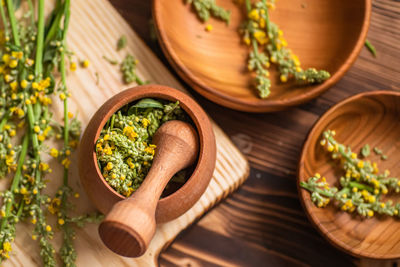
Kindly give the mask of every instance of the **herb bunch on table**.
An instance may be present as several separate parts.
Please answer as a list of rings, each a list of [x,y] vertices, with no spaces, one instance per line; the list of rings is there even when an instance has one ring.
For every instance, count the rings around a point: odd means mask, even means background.
[[[59,253],[64,266],[74,266],[76,257],[73,242],[75,235],[73,225],[81,226],[86,222],[96,221],[99,217],[95,214],[71,217],[70,212],[72,205],[69,198],[72,192],[69,182],[68,169],[71,163],[70,156],[73,149],[77,146],[80,134],[80,122],[68,110],[68,99],[70,95],[67,88],[66,75],[66,57],[73,55],[67,50],[66,39],[70,15],[70,0],[57,0],[55,6],[46,22],[44,14],[45,0],[39,0],[35,11],[31,0],[21,2],[28,8],[24,15],[18,19],[14,11],[18,8],[12,0],[6,0],[4,5],[0,4],[0,13],[4,28],[1,47],[0,78],[0,173],[1,177],[12,176],[10,188],[2,192],[3,202],[1,209],[0,234],[0,261],[9,258],[13,242],[16,236],[16,224],[22,220],[31,222],[34,226],[32,239],[38,241],[40,248],[40,255],[45,266],[56,266],[55,250],[51,242],[54,232],[46,217],[47,212],[57,215],[57,225],[63,232],[63,242]],[[47,180],[47,175],[53,171],[43,158],[46,153],[57,159],[64,169],[63,183],[53,198],[43,193]],[[51,94],[56,94],[63,104],[64,121],[61,125],[52,119],[52,101]],[[63,143],[62,149],[50,148],[45,143],[54,136],[58,137]],[[35,22],[35,12],[37,17]]]

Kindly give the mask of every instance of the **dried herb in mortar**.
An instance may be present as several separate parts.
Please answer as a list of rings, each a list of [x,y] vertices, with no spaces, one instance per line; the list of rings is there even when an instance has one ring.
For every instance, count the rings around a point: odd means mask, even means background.
[[[165,122],[172,120],[179,120],[188,121],[188,117],[179,105],[179,102],[171,102],[146,98],[122,108],[117,112],[111,116],[102,131],[96,144],[96,153],[99,166],[106,181],[113,189],[124,196],[129,197],[141,184],[145,178],[151,166],[156,147],[152,142],[152,138],[159,127]],[[176,182],[183,182],[182,173],[173,178]]]

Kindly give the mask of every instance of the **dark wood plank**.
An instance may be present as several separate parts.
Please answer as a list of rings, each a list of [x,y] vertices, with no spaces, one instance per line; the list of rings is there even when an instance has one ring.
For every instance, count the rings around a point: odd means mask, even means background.
[[[251,266],[286,266],[303,265],[350,266],[356,264],[374,266],[378,263],[383,266],[392,265],[390,261],[384,262],[362,261],[351,257],[335,248],[322,238],[308,221],[299,203],[295,184],[297,163],[302,144],[308,132],[321,114],[337,102],[362,91],[383,89],[400,90],[400,3],[395,0],[374,0],[373,11],[368,38],[376,47],[378,55],[376,59],[364,48],[355,64],[341,81],[320,97],[304,105],[281,112],[270,114],[250,114],[227,109],[210,102],[192,91],[196,98],[232,139],[249,159],[252,167],[251,176],[241,189],[204,216],[199,222],[182,233],[176,241],[160,255],[161,266],[213,266],[228,265]],[[151,17],[151,1],[131,0],[112,0],[113,4],[136,31],[164,62],[168,65],[157,43],[150,38],[149,21]]]

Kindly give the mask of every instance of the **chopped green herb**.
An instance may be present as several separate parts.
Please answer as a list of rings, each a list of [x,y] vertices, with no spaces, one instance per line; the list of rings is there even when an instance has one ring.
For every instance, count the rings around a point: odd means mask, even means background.
[[[373,151],[374,149],[374,151],[377,155],[381,155],[382,153],[382,149],[381,151],[378,147],[374,147]]]
[[[136,67],[138,63],[138,60],[134,58],[134,56],[130,54],[129,53],[121,63],[120,65],[120,69],[123,75],[123,79],[124,83],[128,84],[134,81],[136,81],[136,83],[140,85],[144,84],[144,83],[137,75],[136,71]]]
[[[195,10],[196,11],[199,18],[204,22],[208,21],[211,15],[216,18],[220,19],[226,22],[226,24],[229,24],[230,20],[230,11],[224,9],[216,4],[215,0],[187,0],[186,2],[191,5],[192,5]]]
[[[122,36],[121,36],[117,43],[117,49],[118,51],[126,47],[127,43],[127,40],[125,35],[124,35]]]
[[[363,147],[362,147],[361,151],[361,155],[365,158],[369,156],[370,154],[370,148],[369,144],[367,144]]]
[[[156,131],[164,122],[175,119],[188,121],[188,117],[180,107],[178,102],[171,102],[146,98],[122,108],[111,117],[102,131],[99,138],[96,143],[96,153],[99,166],[107,183],[119,193],[127,197],[131,195],[141,184],[145,178],[151,166],[156,147],[152,142],[152,138]],[[177,177],[173,181],[182,181],[182,177]]]
[[[374,46],[368,41],[370,40],[366,40],[365,43],[365,45],[367,48],[371,53],[375,58],[376,56],[376,50]]]
[[[103,59],[104,59],[109,62],[109,63],[113,65],[117,65],[119,62],[117,60],[109,58],[109,57],[103,55]]]

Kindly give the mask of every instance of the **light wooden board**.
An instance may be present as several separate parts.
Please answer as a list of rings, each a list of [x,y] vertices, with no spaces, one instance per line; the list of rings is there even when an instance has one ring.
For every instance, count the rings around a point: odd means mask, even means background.
[[[111,65],[102,59],[103,55],[120,60],[129,52],[135,55],[139,61],[138,73],[143,78],[153,82],[170,86],[181,90],[185,90],[167,69],[146,46],[111,5],[107,0],[72,0],[71,21],[69,35],[69,48],[76,53],[76,59],[89,59],[92,65],[87,69],[79,69],[73,73],[69,73],[68,83],[72,96],[70,100],[70,111],[78,112],[84,128],[91,117],[100,105],[113,95],[127,87],[122,84],[118,67]],[[78,253],[77,266],[155,266],[160,252],[165,247],[184,229],[198,218],[206,211],[244,182],[250,170],[247,161],[218,126],[214,124],[214,129],[217,142],[217,160],[215,172],[208,188],[199,201],[185,214],[173,221],[158,226],[156,234],[146,254],[136,259],[123,258],[111,252],[103,245],[98,236],[97,225],[88,225],[83,229],[77,231],[76,246]],[[31,240],[32,225],[20,223],[17,229],[17,237],[13,247],[12,257],[3,266],[33,266],[42,265],[37,242]],[[77,213],[94,211],[94,209],[80,186],[75,152],[71,169],[71,186],[80,193],[81,197],[75,200]],[[53,192],[61,182],[61,171],[52,163],[54,171],[50,178],[48,186],[48,193]],[[117,52],[115,47],[118,39],[121,35],[126,35],[128,40],[128,46],[125,50]],[[60,120],[62,116],[62,106],[55,98],[53,106],[56,119]],[[54,244],[60,244],[60,234],[56,233]],[[96,71],[99,75],[99,85],[96,84]],[[59,246],[55,245],[56,251]]]

